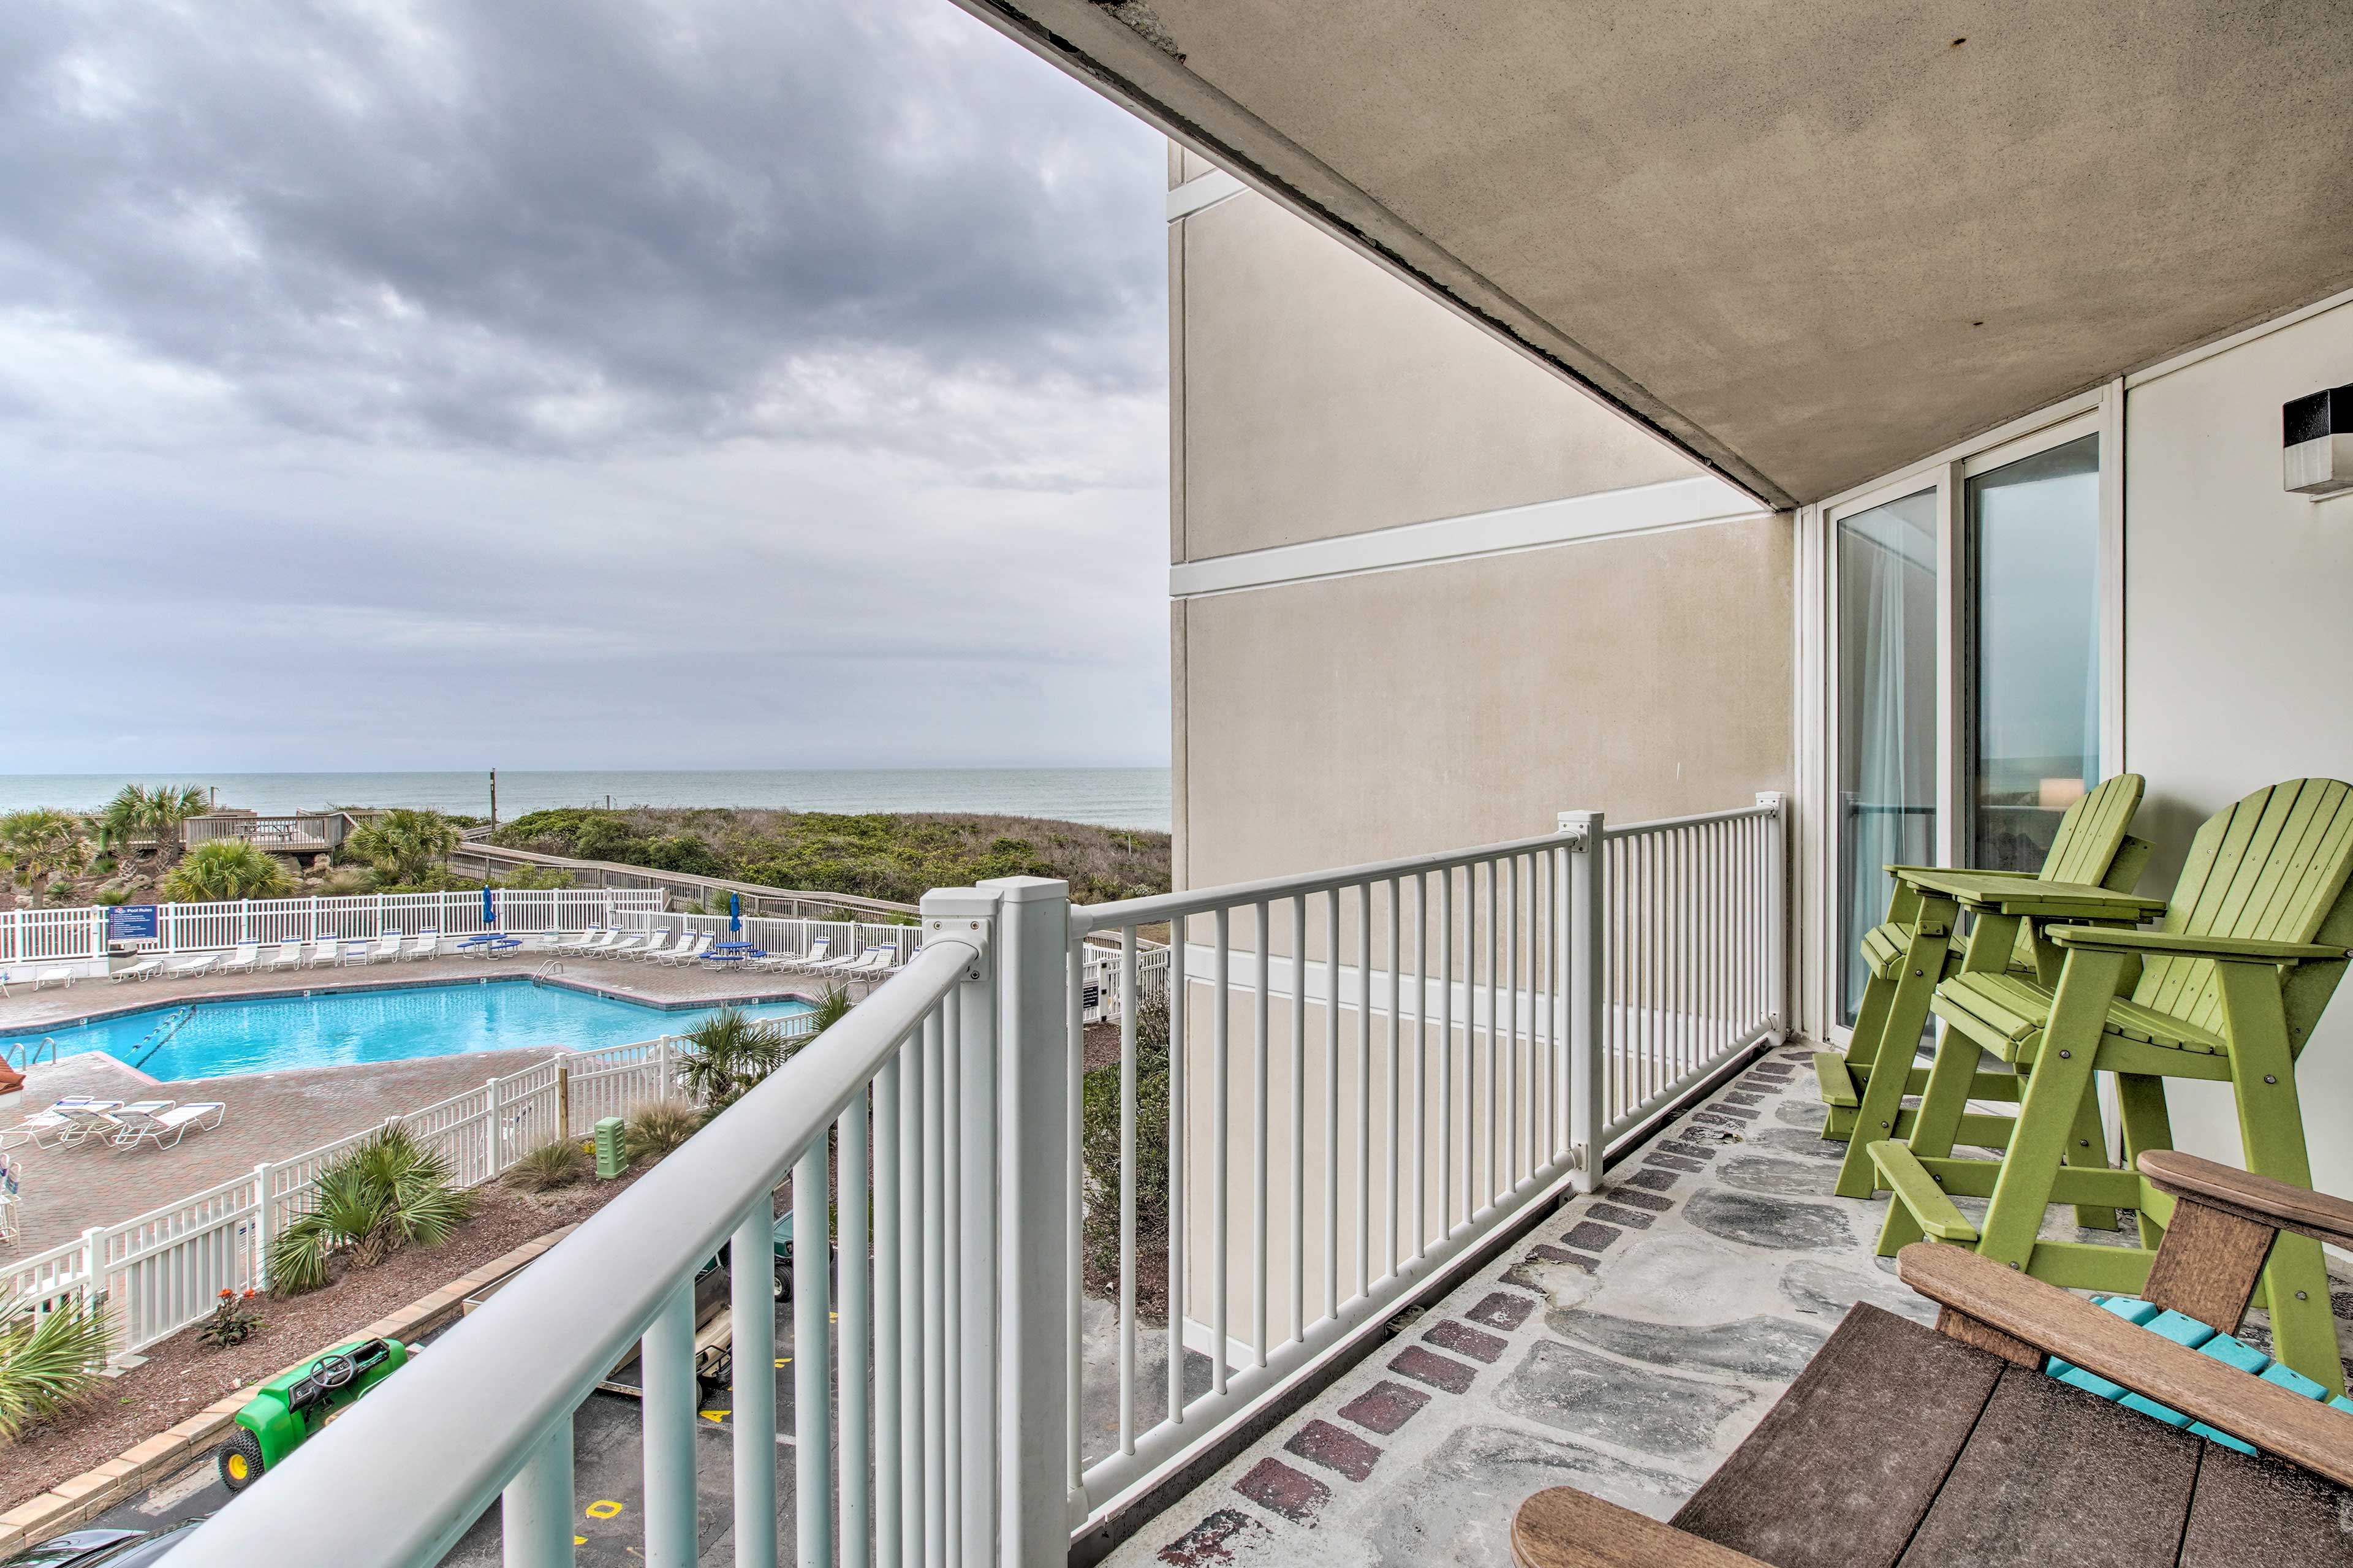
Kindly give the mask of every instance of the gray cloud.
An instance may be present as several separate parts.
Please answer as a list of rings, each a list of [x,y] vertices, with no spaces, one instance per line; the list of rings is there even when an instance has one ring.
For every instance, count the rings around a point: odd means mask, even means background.
[[[1150,136],[934,0],[784,4],[769,0],[501,0],[501,4],[68,5],[28,0],[0,20],[0,289],[9,300],[98,327],[164,361],[227,380],[273,421],[335,435],[560,449],[828,427],[822,395],[848,356],[895,350],[899,377],[948,373],[1020,384],[1058,377],[1086,392],[1139,392],[1157,375],[1159,350],[1144,326],[1161,269],[1150,183],[1134,177]]]

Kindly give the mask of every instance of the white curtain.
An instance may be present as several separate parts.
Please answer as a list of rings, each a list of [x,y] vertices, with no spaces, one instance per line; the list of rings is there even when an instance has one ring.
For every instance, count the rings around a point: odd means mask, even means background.
[[[1869,977],[1857,943],[1883,916],[1890,886],[1882,868],[1888,863],[1924,863],[1934,858],[1935,643],[1934,500],[1932,492],[1880,507],[1841,522],[1841,729],[1849,753],[1841,769],[1849,855],[1842,887],[1845,1011],[1851,1017]]]

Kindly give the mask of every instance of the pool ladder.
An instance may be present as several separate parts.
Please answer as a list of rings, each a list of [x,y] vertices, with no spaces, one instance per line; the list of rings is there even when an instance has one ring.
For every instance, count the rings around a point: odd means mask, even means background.
[[[550,960],[542,963],[534,970],[533,976],[534,981],[553,975],[565,973],[565,965],[558,960]]]
[[[17,1039],[0,1042],[0,1060],[9,1068],[21,1072],[44,1060],[54,1064],[58,1059],[58,1049],[53,1037],[44,1036],[39,1040]]]

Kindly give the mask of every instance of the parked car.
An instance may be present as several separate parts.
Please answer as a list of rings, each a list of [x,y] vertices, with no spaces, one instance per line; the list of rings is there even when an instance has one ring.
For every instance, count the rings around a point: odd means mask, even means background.
[[[204,1519],[200,1518],[153,1531],[132,1529],[86,1529],[50,1538],[0,1562],[0,1568],[144,1568],[163,1562]]]

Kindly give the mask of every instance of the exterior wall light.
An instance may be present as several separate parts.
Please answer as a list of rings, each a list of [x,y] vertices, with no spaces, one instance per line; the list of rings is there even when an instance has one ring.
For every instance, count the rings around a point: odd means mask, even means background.
[[[2287,402],[2283,407],[2284,489],[2317,499],[2353,490],[2353,384],[2307,395]]]

